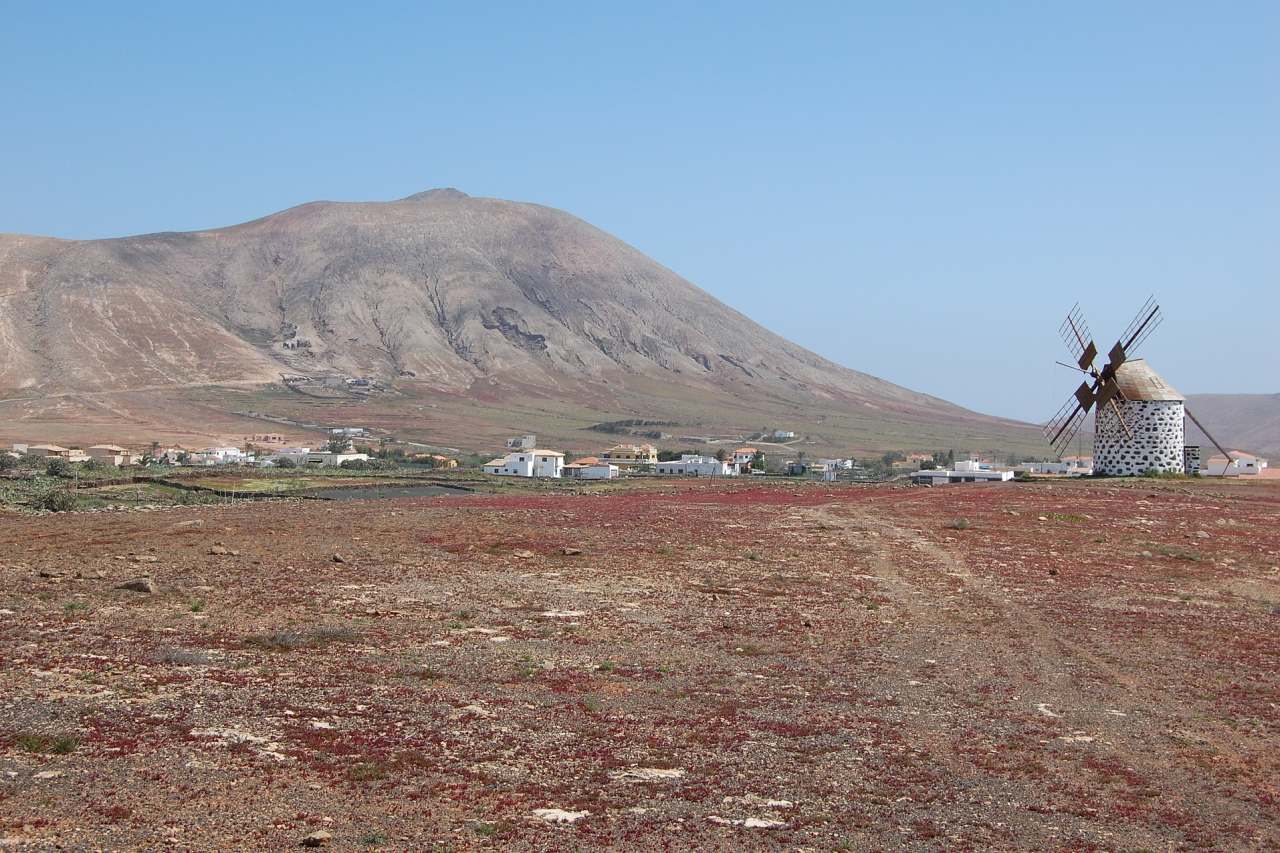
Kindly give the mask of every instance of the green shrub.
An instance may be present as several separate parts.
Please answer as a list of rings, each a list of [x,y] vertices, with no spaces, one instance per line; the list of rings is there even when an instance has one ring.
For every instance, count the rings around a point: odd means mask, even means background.
[[[34,508],[55,512],[64,512],[74,510],[77,504],[77,498],[71,491],[64,489],[52,489],[37,496],[33,502]]]
[[[59,457],[51,457],[47,459],[46,468],[46,473],[50,476],[62,477],[67,476],[71,473],[71,465],[65,458]]]
[[[73,752],[77,745],[75,738],[67,735],[57,735],[53,736],[26,734],[18,736],[15,740],[17,745],[24,750],[29,752],[64,755]]]

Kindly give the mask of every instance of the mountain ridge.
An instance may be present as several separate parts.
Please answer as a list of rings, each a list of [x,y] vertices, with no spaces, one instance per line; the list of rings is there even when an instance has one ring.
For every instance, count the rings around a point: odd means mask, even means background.
[[[366,377],[409,394],[465,393],[475,385],[495,385],[538,397],[622,401],[641,376],[670,383],[676,397],[726,392],[748,413],[755,398],[890,415],[919,423],[957,422],[1025,436],[1028,425],[975,412],[830,361],[788,341],[612,235],[566,212],[536,204],[473,197],[453,188],[436,188],[387,202],[309,202],[236,225],[88,241],[0,234],[0,394],[104,393],[168,385],[243,383],[279,384],[283,375]]]

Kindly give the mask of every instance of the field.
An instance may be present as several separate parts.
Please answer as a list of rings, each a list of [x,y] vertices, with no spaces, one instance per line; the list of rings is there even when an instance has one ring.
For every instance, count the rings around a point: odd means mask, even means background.
[[[339,849],[806,849],[1276,849],[1280,836],[1280,483],[1062,481],[964,487],[663,483],[595,495],[539,492],[336,503],[272,500],[134,512],[0,515],[0,845],[69,848],[285,849],[311,842]],[[151,592],[117,588],[146,576]]]
[[[250,434],[267,432],[284,434],[289,442],[313,447],[327,440],[327,427],[357,425],[370,429],[373,443],[385,437],[418,444],[409,449],[475,453],[491,458],[509,436],[533,432],[549,447],[582,455],[595,454],[630,437],[590,430],[594,423],[637,418],[659,420],[670,437],[656,442],[664,448],[714,452],[722,443],[731,445],[767,427],[794,429],[799,435],[790,453],[870,457],[890,450],[929,451],[949,449],[1004,455],[1013,451],[1036,459],[1046,453],[1041,431],[1030,425],[973,415],[956,420],[895,411],[893,407],[856,405],[819,400],[802,404],[764,394],[695,393],[683,387],[633,375],[629,391],[612,396],[577,399],[548,398],[519,389],[475,389],[464,395],[408,384],[393,393],[318,399],[274,385],[211,386],[39,396],[0,397],[0,447],[15,442],[49,441],[72,447],[107,442],[142,448],[154,441],[193,448],[230,443],[240,446]]]

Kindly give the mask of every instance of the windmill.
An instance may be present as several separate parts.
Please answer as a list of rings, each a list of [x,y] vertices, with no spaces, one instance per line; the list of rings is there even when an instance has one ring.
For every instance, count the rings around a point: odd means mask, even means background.
[[[1078,304],[1070,310],[1059,331],[1076,364],[1057,363],[1084,374],[1084,381],[1044,428],[1045,437],[1060,457],[1069,446],[1092,409],[1095,413],[1094,472],[1112,475],[1135,475],[1151,470],[1182,473],[1199,469],[1199,447],[1186,447],[1184,417],[1189,417],[1221,452],[1226,452],[1186,407],[1185,398],[1159,376],[1146,361],[1133,355],[1164,320],[1160,307],[1152,297],[1148,299],[1107,354],[1107,362],[1101,367],[1094,365],[1099,353]]]

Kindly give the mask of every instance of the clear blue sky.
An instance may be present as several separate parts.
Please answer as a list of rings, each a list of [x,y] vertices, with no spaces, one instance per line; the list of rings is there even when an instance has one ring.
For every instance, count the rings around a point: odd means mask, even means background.
[[[43,4],[0,0],[0,231],[90,237],[223,226],[314,199],[389,200],[437,185],[564,208],[612,232],[767,326],[841,363],[992,413],[1042,420],[1070,393],[1074,378],[1051,362],[1062,355],[1055,328],[1073,300],[1081,300],[1104,350],[1150,292],[1158,295],[1169,317],[1145,354],[1182,391],[1280,393],[1280,3],[984,3],[637,4],[635,13],[601,12],[609,4],[231,3],[205,4]]]

